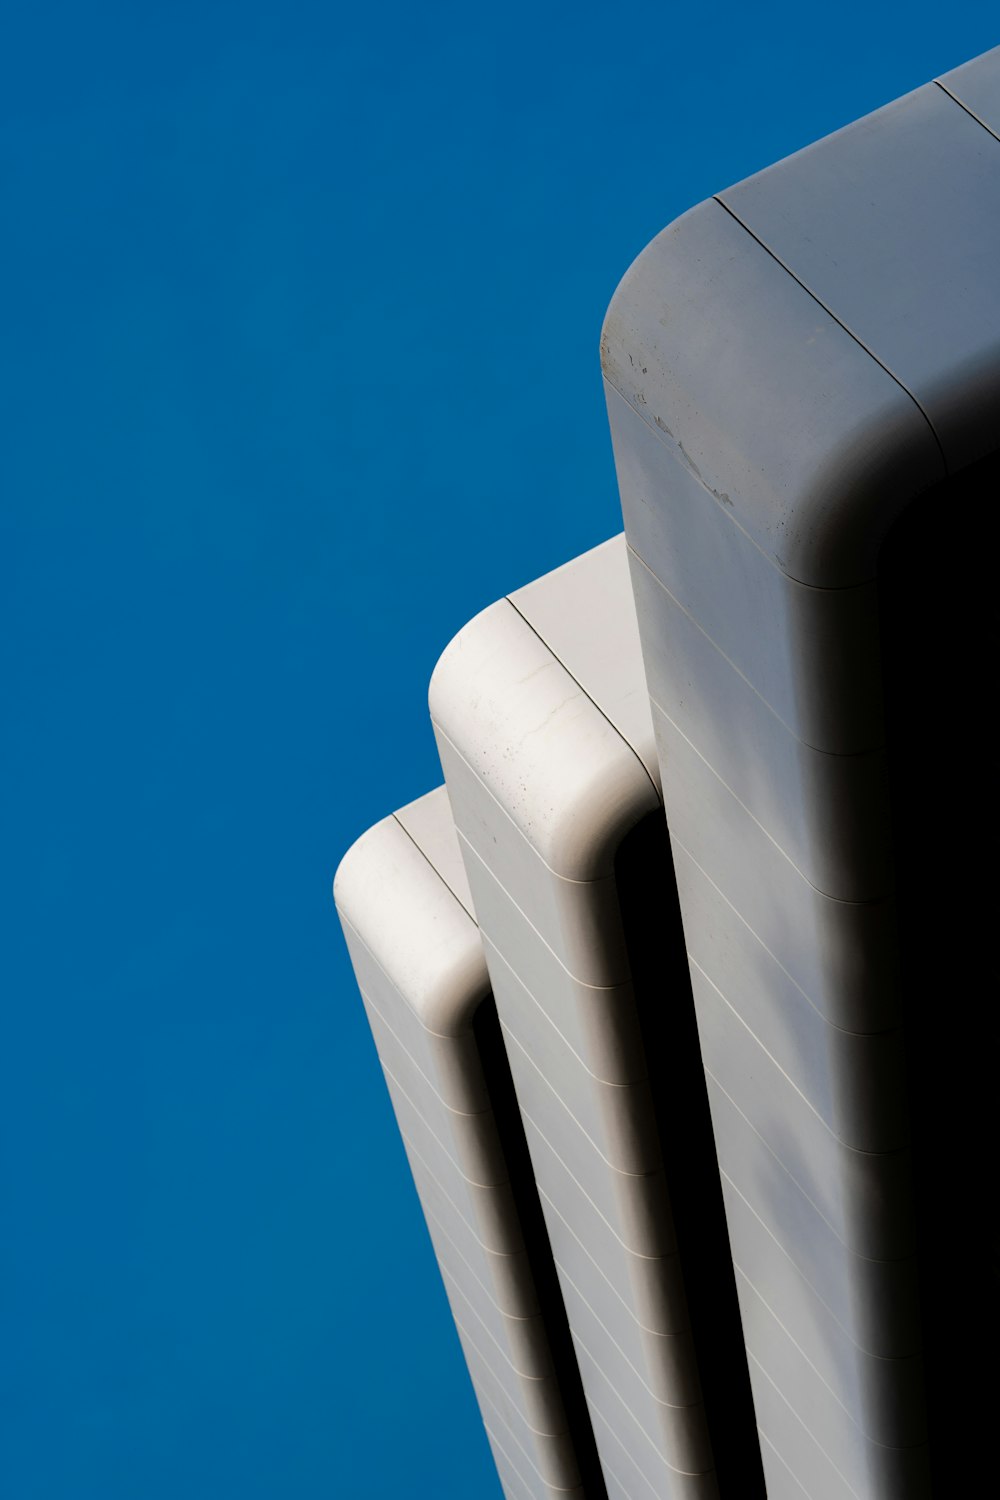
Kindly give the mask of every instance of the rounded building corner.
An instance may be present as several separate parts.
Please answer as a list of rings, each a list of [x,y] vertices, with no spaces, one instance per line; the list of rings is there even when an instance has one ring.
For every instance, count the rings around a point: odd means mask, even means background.
[[[386,827],[392,819],[383,819],[362,832],[350,845],[341,857],[332,879],[332,896],[339,916],[351,921],[351,913],[356,901],[363,900],[362,893],[368,885],[370,863],[373,846],[383,844]]]
[[[353,843],[341,860],[333,881],[336,908],[352,951],[362,951],[386,974],[424,1028],[442,1035],[453,1035],[467,1030],[481,1001],[491,992],[478,927],[425,855],[421,852],[393,815],[372,826]]]
[[[673,504],[713,505],[728,516],[781,572],[800,583],[819,588],[847,588],[872,579],[880,536],[907,502],[945,475],[944,461],[934,433],[917,403],[859,342],[754,238],[723,204],[712,198],[682,216],[648,244],[619,284],[605,320],[602,355],[627,533],[641,526],[640,508]],[[657,482],[638,489],[624,472],[622,450],[636,447],[624,429],[641,420],[659,449]]]
[[[509,600],[501,600],[476,616],[452,639],[435,668],[429,692],[432,719],[452,801],[462,798],[463,784],[481,783],[545,865],[555,874],[570,881],[588,881],[609,876],[620,839],[644,814],[660,805],[656,789],[640,758]]]

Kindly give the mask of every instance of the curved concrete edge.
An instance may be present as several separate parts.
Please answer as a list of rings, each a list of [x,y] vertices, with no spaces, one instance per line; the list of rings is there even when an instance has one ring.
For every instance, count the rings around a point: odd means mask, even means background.
[[[471,918],[475,921],[475,911],[451,811],[447,788],[441,785],[399,809],[393,815],[427,859]]]
[[[944,465],[933,432],[913,399],[721,204],[713,199],[700,204],[662,231],[637,258],[614,293],[601,334],[601,360],[606,382],[635,410],[676,462],[679,485],[700,489],[702,504],[717,507],[780,572],[802,584],[829,590],[856,586],[873,578],[880,537],[913,496],[945,476]],[[628,536],[641,529],[643,508],[656,507],[657,497],[622,492]]]
[[[638,623],[625,536],[620,533],[507,596],[511,602],[639,757],[659,793],[660,772],[641,654]]]
[[[373,954],[423,1026],[441,1035],[457,1035],[469,1029],[478,1005],[491,991],[477,926],[395,817],[391,816],[374,825],[353,844],[340,862],[332,890],[339,915]]]
[[[640,758],[515,607],[505,598],[482,611],[448,644],[433,673],[429,695],[432,723],[457,751],[548,868],[564,880],[587,882],[611,877],[615,852],[626,832],[660,804],[656,789]],[[641,662],[634,657],[624,664],[641,678]]]
[[[1000,203],[1000,47],[911,92],[701,203],[666,228],[640,254],[614,293],[603,328],[601,351],[606,381],[634,408],[698,485],[786,577],[823,590],[854,587],[874,577],[881,538],[894,519],[916,495],[996,451],[1000,386],[1000,268],[994,247]],[[622,495],[630,540],[646,497]]]

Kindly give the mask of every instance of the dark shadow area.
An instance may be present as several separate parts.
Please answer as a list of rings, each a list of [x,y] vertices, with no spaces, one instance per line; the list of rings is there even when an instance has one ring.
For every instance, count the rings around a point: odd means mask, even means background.
[[[656,1117],[719,1486],[723,1500],[764,1500],[766,1493],[713,1132],[666,823],[661,810],[645,818],[624,839],[616,856],[615,873],[642,1038],[650,1078]]]
[[[495,1004],[491,997],[479,1004],[473,1027],[527,1251],[569,1429],[581,1475],[586,1500],[607,1500],[607,1493],[542,1210]]]
[[[934,1494],[939,1497],[980,1492],[975,1473],[993,1428],[1000,1381],[995,1366],[1000,1328],[997,1199],[998,1028],[995,965],[988,962],[996,926],[994,731],[990,729],[995,691],[997,566],[994,517],[1000,495],[1000,460],[995,455],[921,497],[895,525],[884,542],[879,567],[880,622],[888,741],[908,1099],[913,1145],[919,1281]]]

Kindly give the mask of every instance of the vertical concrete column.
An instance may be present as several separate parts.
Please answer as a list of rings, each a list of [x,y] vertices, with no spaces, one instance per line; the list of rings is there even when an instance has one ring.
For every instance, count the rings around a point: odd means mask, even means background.
[[[482,1024],[492,1007],[487,971],[443,787],[371,828],[344,857],[335,881],[335,899],[392,1103],[507,1500],[605,1500],[585,1411],[575,1410],[567,1384],[579,1379],[554,1347],[562,1307],[541,1306],[552,1277],[550,1252],[526,1224],[524,1186],[512,1181],[512,1159],[520,1126],[497,1109],[497,1055]]]
[[[492,606],[463,629],[440,658],[430,689],[432,717],[542,1202],[609,1494],[620,1500],[707,1500],[718,1493],[667,1181],[639,1025],[622,908],[622,872],[617,862],[628,834],[647,817],[662,818],[657,771],[623,543],[620,537]],[[683,997],[662,994],[666,1007]]]
[[[602,338],[602,361],[648,683],[770,1500],[911,1500],[929,1491],[904,1039],[907,995],[901,992],[879,617],[879,550],[887,530],[917,497],[996,450],[1000,404],[1000,163],[1000,51],[902,100],[694,209],[655,238],[627,273],[610,306]]]

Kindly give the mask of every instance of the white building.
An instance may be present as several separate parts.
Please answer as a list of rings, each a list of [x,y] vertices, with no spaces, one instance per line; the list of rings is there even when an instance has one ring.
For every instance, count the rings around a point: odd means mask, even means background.
[[[996,1389],[973,1371],[997,1338],[990,1204],[997,1130],[990,1111],[996,1038],[983,992],[981,881],[971,862],[987,812],[981,757],[990,521],[1000,462],[1000,48],[690,211],[655,239],[624,277],[608,312],[601,348],[626,533],[483,611],[448,646],[431,681],[431,711],[447,786],[375,827],[345,857],[334,888],[375,1038],[508,1500],[572,1494],[642,1500],[768,1495],[773,1500],[906,1500],[979,1494],[972,1467]]]

